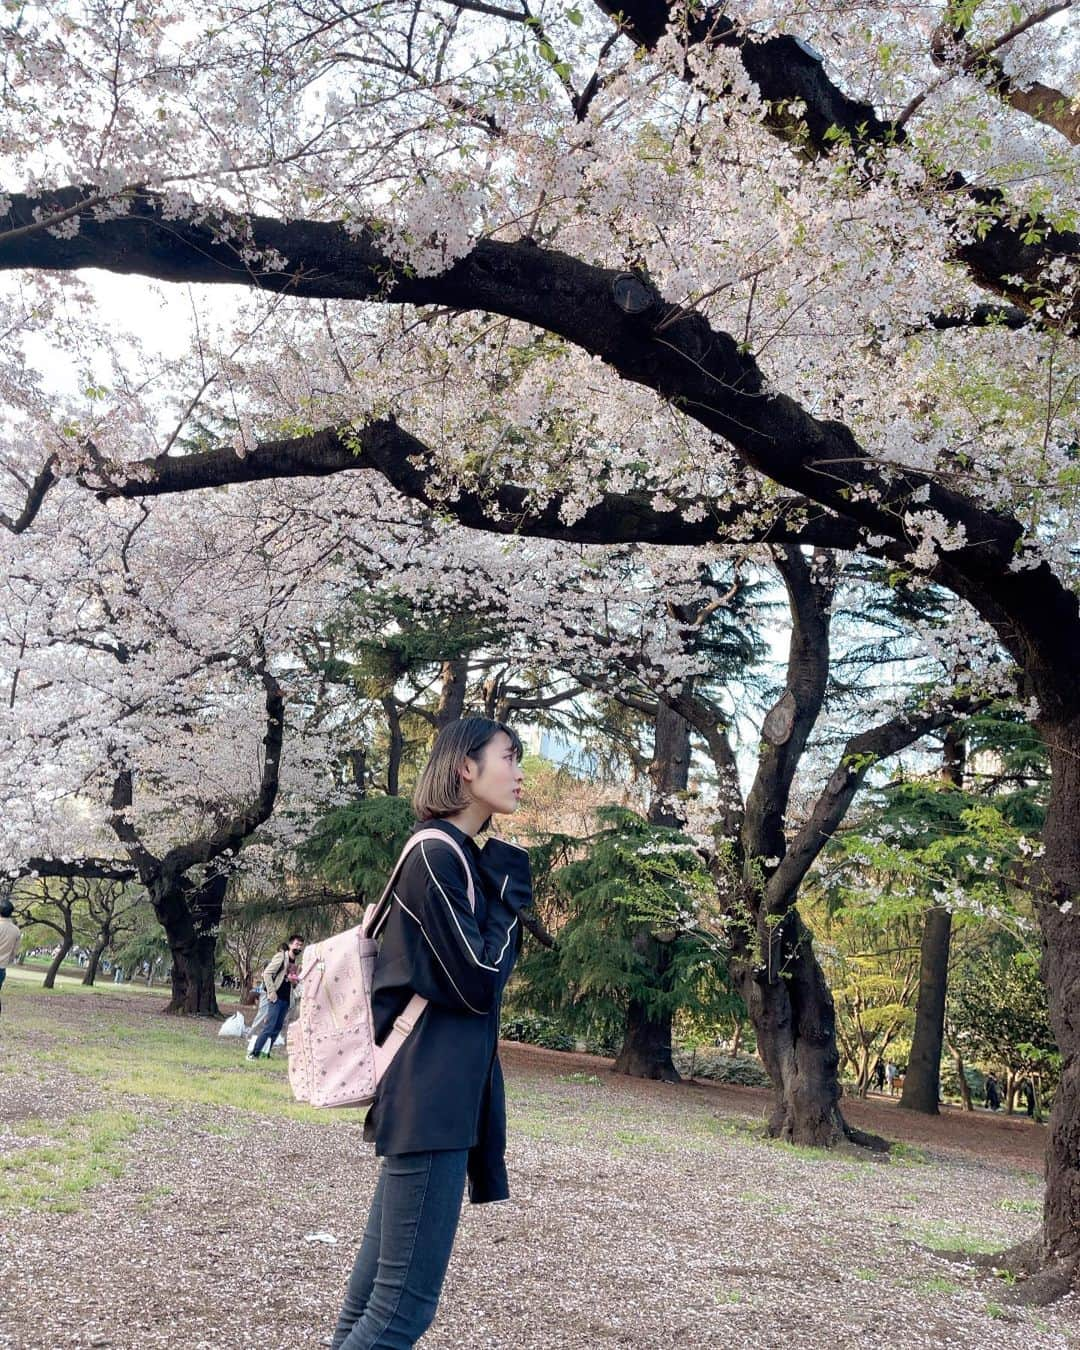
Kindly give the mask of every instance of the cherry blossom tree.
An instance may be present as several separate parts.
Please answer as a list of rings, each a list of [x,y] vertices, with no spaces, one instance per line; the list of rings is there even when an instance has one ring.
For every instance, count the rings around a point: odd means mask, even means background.
[[[67,12],[26,5],[4,16],[6,218],[0,248],[9,359],[4,375],[4,524],[19,541],[89,490],[122,514],[165,494],[278,478],[344,478],[327,525],[368,511],[372,470],[435,511],[507,536],[684,546],[758,541],[860,551],[952,591],[1015,664],[1020,691],[1049,749],[1053,779],[1036,893],[1051,1018],[1065,1065],[1051,1123],[1046,1207],[1038,1252],[1050,1286],[1073,1280],[1080,1260],[1080,1040],[1077,1033],[1080,762],[1080,625],[1075,586],[1078,257],[1075,126],[1068,95],[1080,54],[1071,2],[792,7],[770,0],[684,7],[653,0],[587,7],[428,0],[354,11],[330,5],[213,6],[197,14],[107,3]],[[256,293],[184,357],[163,362],[91,320],[88,295],[64,278],[85,268]],[[41,344],[91,372],[78,397],[56,398],[40,375]],[[229,434],[169,439],[199,407]],[[788,689],[798,720],[802,686]]]

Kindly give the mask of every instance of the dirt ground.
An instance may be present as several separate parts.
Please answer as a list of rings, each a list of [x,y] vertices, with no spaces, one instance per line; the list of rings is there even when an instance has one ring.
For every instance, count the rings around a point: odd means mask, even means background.
[[[1024,1115],[992,1113],[980,1108],[970,1113],[946,1104],[936,1119],[897,1109],[898,1098],[873,1092],[866,1101],[848,1097],[842,1104],[845,1119],[860,1129],[895,1141],[945,1152],[954,1151],[1042,1173],[1045,1151],[1045,1126],[1035,1124]],[[561,1073],[577,1071],[610,1076],[611,1061],[592,1055],[566,1053],[504,1042],[501,1052],[502,1063],[523,1075]],[[746,1114],[766,1119],[771,1103],[771,1093],[765,1089],[718,1084],[701,1079],[676,1089],[702,1094],[702,1102],[717,1113]],[[624,1085],[636,1100],[648,1100],[651,1093],[666,1101],[672,1090],[669,1085],[610,1077],[610,1089],[615,1092]]]
[[[783,1148],[759,1136],[769,1096],[761,1090],[708,1085],[670,1086],[614,1078],[604,1060],[506,1045],[512,1202],[465,1210],[438,1320],[421,1344],[427,1350],[579,1350],[584,1347],[687,1350],[703,1347],[1022,1347],[1039,1350],[1080,1347],[1080,1310],[1074,1297],[1040,1311],[1014,1306],[1010,1282],[936,1249],[999,1250],[1029,1235],[1037,1224],[1045,1129],[1024,1119],[946,1111],[937,1121],[913,1117],[885,1098],[845,1106],[853,1123],[907,1144],[893,1160]],[[126,1113],[128,1134],[109,1146],[114,1166],[66,1214],[0,1200],[0,1348],[19,1350],[96,1347],[204,1350],[299,1350],[326,1345],[378,1169],[354,1118],[317,1122],[254,1110],[119,1092],[81,1069],[69,1050],[87,1021],[108,1007],[118,1063],[157,1012],[153,1000],[72,994],[56,997],[22,993],[5,1001],[0,1035],[0,1182],[21,1151],[104,1110]],[[221,1052],[229,1071],[278,1076],[283,1064],[244,1066],[240,1044]],[[214,1027],[190,1023],[191,1038],[214,1038]]]

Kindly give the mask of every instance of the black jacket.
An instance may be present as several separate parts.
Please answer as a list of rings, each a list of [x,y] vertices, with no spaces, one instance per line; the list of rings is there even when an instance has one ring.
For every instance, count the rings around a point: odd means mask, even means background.
[[[476,896],[476,912],[471,911],[461,860],[452,848],[433,840],[417,845],[409,855],[395,885],[375,967],[372,1002],[376,1040],[382,1042],[414,991],[430,1001],[388,1070],[365,1122],[364,1137],[375,1142],[377,1156],[446,1149],[469,1149],[469,1198],[474,1204],[506,1199],[509,1194],[505,1165],[505,1100],[497,1050],[501,996],[522,943],[519,911],[532,902],[528,852],[504,841],[492,838],[480,850],[469,836],[447,821],[435,820],[415,828],[438,828],[456,841],[470,863]]]

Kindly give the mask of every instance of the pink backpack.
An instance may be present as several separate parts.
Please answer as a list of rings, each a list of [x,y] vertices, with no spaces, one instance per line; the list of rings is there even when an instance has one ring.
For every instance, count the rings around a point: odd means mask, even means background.
[[[393,888],[410,849],[426,840],[438,840],[453,848],[464,866],[469,901],[474,911],[476,902],[471,870],[459,845],[442,830],[426,829],[413,834],[406,843],[380,900],[366,909],[362,924],[306,948],[299,977],[300,1013],[287,1038],[289,1082],[296,1098],[317,1107],[367,1107],[374,1099],[379,1082],[427,1006],[427,1000],[414,994],[381,1046],[375,1043],[371,999],[374,968],[378,949],[376,938],[390,912]]]

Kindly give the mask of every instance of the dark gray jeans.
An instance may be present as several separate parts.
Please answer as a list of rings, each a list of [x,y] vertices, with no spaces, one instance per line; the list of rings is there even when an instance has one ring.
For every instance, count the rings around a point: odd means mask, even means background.
[[[445,1150],[389,1156],[383,1160],[365,1231],[332,1340],[333,1350],[410,1350],[433,1322],[456,1234],[466,1178],[467,1150]]]

